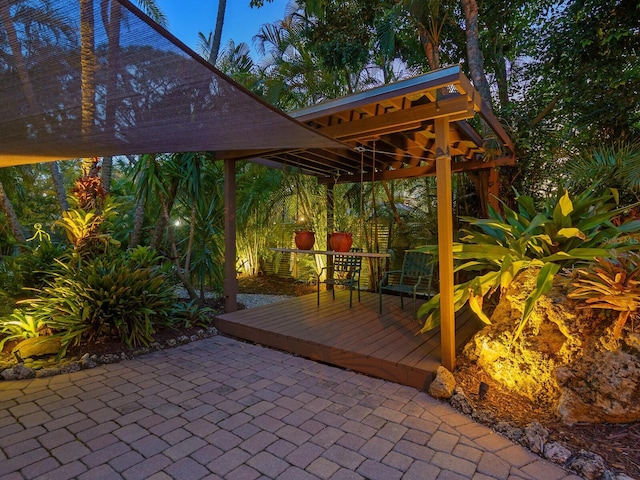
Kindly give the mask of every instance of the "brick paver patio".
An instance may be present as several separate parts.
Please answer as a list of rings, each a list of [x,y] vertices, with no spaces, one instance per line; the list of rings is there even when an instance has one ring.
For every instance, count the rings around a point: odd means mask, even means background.
[[[0,383],[0,476],[3,480],[42,479],[151,479],[155,480],[174,479],[295,479],[365,479],[380,480],[403,479],[535,479],[554,480],[579,478],[525,450],[416,389],[346,371],[273,350],[218,336],[166,351],[149,354],[136,359],[55,377]]]

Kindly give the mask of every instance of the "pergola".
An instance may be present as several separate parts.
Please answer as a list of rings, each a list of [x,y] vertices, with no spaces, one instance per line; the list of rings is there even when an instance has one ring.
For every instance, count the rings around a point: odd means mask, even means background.
[[[453,291],[453,237],[451,173],[478,169],[495,173],[496,166],[512,164],[515,160],[513,143],[457,65],[287,114],[271,106],[204,61],[173,36],[150,20],[127,0],[112,1],[109,10],[101,10],[101,0],[75,2],[51,0],[51,14],[69,29],[42,24],[42,16],[21,17],[4,1],[0,0],[0,39],[7,40],[0,48],[0,106],[0,167],[94,156],[192,151],[213,151],[225,164],[225,224],[226,230],[225,295],[228,312],[236,309],[235,170],[237,160],[251,160],[275,167],[292,166],[332,188],[335,183],[387,180],[436,175],[437,181],[438,225],[442,331],[442,364],[451,369],[455,365]],[[467,120],[478,115],[491,134],[490,143],[473,129]],[[88,37],[86,25],[92,26]]]

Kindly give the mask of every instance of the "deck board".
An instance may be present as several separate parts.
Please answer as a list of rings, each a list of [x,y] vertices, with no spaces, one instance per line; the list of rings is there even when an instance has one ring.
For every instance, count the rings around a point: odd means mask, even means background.
[[[440,336],[439,329],[423,334],[418,334],[421,324],[414,319],[412,302],[407,302],[404,309],[400,308],[400,298],[384,295],[382,315],[378,313],[378,295],[361,291],[362,301],[358,303],[357,294],[354,294],[353,308],[349,308],[349,291],[338,290],[334,301],[330,292],[322,292],[318,306],[316,293],[293,298],[277,303],[220,315],[216,317],[215,324],[221,333],[370,375],[422,389],[428,386],[435,370],[440,364]],[[471,314],[465,313],[456,318],[456,343],[458,347],[466,342],[479,326]]]

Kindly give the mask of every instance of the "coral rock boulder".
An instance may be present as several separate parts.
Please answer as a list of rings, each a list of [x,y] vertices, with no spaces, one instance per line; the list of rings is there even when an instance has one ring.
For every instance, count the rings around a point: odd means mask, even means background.
[[[640,420],[640,342],[637,334],[626,328],[619,340],[613,336],[613,325],[616,315],[606,311],[594,311],[567,297],[567,280],[557,277],[552,290],[538,301],[524,329],[518,338],[514,338],[514,332],[521,318],[524,301],[535,286],[535,272],[528,272],[516,279],[502,297],[491,318],[492,324],[481,330],[467,346],[463,354],[475,361],[495,380],[509,389],[556,410],[565,423],[585,422],[596,423],[606,422],[625,423]]]

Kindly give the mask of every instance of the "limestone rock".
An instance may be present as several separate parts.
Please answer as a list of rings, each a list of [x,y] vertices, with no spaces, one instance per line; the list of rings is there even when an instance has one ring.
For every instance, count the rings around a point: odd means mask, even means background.
[[[622,351],[592,352],[589,358],[583,358],[566,367],[571,373],[563,376],[563,392],[558,406],[558,410],[562,416],[564,422],[568,424],[580,422],[599,423],[603,422],[622,423],[632,422],[640,419],[640,363],[638,356]]]
[[[598,480],[605,474],[605,463],[603,458],[595,453],[582,450],[567,463],[567,467],[579,474],[587,480]]]
[[[538,300],[528,321],[517,338],[513,335],[519,323],[526,299],[535,286],[536,269],[529,269],[515,279],[500,300],[491,317],[492,324],[484,327],[465,347],[463,354],[473,361],[502,386],[554,411],[568,424],[579,422],[602,423],[628,423],[640,420],[640,341],[640,335],[625,329],[619,339],[613,335],[611,315],[591,309],[585,309],[583,303],[568,298],[568,280],[557,274],[552,289]]]
[[[20,357],[24,359],[32,357],[36,357],[48,355],[54,355],[58,353],[61,347],[61,342],[59,337],[55,336],[40,336],[26,339],[17,344],[12,350],[12,354],[19,353]]]
[[[523,441],[530,450],[535,453],[543,453],[545,449],[545,445],[549,437],[549,433],[547,429],[537,421],[533,421],[529,426],[525,428],[524,433]]]
[[[456,387],[453,394],[450,398],[450,402],[453,407],[465,414],[469,415],[473,414],[474,410],[469,400],[462,389],[461,387]]]
[[[449,399],[453,395],[456,384],[456,380],[452,373],[443,366],[439,366],[436,373],[436,377],[429,386],[428,392],[432,397],[442,399]]]
[[[25,379],[34,378],[36,375],[34,370],[27,367],[22,364],[18,364],[13,367],[9,369],[6,369],[0,374],[4,380],[10,381],[13,380],[20,380]]]
[[[563,466],[572,455],[572,451],[563,445],[559,443],[555,442],[549,442],[544,445],[544,456],[549,460],[555,463]]]

